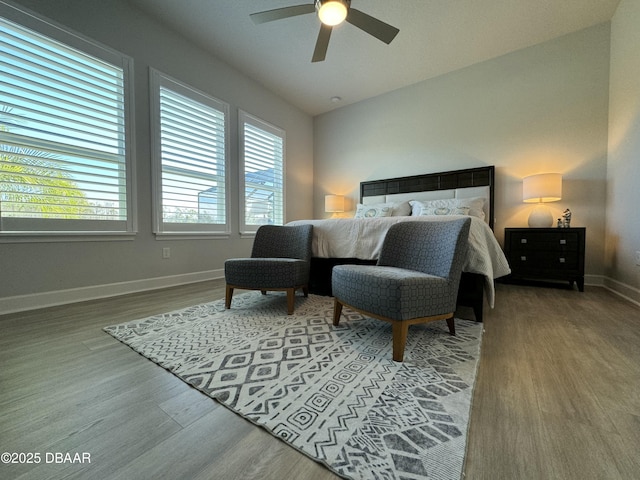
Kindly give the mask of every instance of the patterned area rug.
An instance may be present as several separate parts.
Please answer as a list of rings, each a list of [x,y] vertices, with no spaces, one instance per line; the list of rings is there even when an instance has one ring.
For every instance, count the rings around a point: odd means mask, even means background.
[[[391,325],[345,309],[339,328],[332,325],[333,298],[320,296],[296,297],[295,315],[287,316],[284,295],[252,292],[234,296],[232,309],[225,311],[223,300],[106,328],[108,333],[242,416],[261,426],[344,478],[359,479],[460,479],[462,472],[470,405],[479,355],[482,324],[456,319],[456,337],[450,336],[444,321],[410,327],[403,364],[392,361]]]

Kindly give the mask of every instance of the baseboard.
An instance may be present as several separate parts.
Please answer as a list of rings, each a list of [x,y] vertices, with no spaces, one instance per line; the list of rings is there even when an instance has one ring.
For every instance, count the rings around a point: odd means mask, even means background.
[[[79,288],[0,298],[0,315],[49,307],[139,292],[152,290],[199,282],[224,278],[223,269],[207,271],[132,281],[84,287]],[[611,278],[599,275],[585,275],[585,284],[593,286],[601,286],[635,304],[640,306],[640,290]]]
[[[214,270],[131,281],[85,287],[9,297],[0,298],[0,315],[84,301],[105,298],[127,294],[164,288],[198,282],[224,278],[224,273],[222,269]]]
[[[603,286],[610,291],[614,293],[639,306],[640,306],[640,289],[634,287],[618,281],[613,279],[609,277],[604,277],[604,282]]]
[[[594,286],[604,286],[605,282],[605,277],[601,275],[597,275],[587,274],[584,278],[585,285]]]
[[[636,288],[603,275],[585,275],[585,285],[602,287],[623,298],[639,306],[640,306],[640,289]]]

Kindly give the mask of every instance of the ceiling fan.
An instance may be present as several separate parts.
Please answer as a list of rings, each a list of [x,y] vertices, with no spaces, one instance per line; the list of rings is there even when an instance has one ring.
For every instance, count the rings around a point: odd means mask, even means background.
[[[332,28],[346,20],[348,22],[387,44],[391,43],[400,30],[363,12],[351,7],[351,0],[314,0],[313,4],[306,4],[280,8],[251,14],[251,18],[255,24],[259,24],[301,15],[317,12],[318,16],[322,23],[313,54],[312,62],[321,62],[325,59]]]

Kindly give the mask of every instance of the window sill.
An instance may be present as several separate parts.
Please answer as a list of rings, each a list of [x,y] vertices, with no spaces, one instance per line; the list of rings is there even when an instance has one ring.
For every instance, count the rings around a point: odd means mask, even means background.
[[[211,239],[215,240],[220,239],[226,239],[230,238],[230,232],[164,232],[160,233],[156,232],[155,235],[156,240],[196,240]]]
[[[0,243],[47,243],[70,242],[119,241],[131,241],[135,239],[137,232],[41,232],[2,232],[0,235]]]

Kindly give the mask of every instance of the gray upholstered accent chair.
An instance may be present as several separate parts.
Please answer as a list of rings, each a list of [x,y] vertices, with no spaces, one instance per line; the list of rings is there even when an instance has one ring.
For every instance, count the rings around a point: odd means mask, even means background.
[[[302,289],[305,297],[308,296],[308,288],[311,252],[312,232],[313,225],[285,226],[263,225],[257,230],[252,250],[251,258],[238,258],[228,259],[225,263],[225,277],[226,283],[225,308],[230,309],[234,289],[261,290],[264,295],[268,291],[286,291],[288,314],[292,314],[294,310],[294,298],[296,290]]]
[[[460,278],[467,248],[470,223],[469,218],[444,221],[430,222],[412,221],[395,224],[389,230],[384,240],[379,259],[376,265],[341,265],[334,267],[332,274],[332,290],[335,298],[333,324],[338,327],[343,305],[374,318],[392,323],[393,360],[402,363],[409,325],[439,320],[446,320],[451,334],[455,335],[454,315]]]

